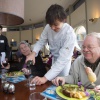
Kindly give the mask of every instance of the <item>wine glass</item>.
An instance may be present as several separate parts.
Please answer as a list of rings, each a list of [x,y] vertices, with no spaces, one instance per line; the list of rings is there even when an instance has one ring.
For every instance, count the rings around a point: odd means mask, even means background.
[[[29,78],[31,75],[31,65],[33,65],[33,61],[32,60],[28,60],[30,61],[27,61],[26,65],[27,67],[23,69],[24,74],[27,79],[27,84],[25,85],[29,86]]]
[[[2,84],[6,82],[7,82],[7,78],[6,75],[7,71],[4,67],[1,71],[1,82]],[[5,68],[8,64],[8,63],[5,59],[3,62],[2,60],[2,64]]]
[[[29,100],[48,100],[39,93],[41,92],[33,92],[35,93],[31,93],[29,97]]]
[[[25,68],[24,72],[23,70],[24,74],[24,75],[27,80],[26,86],[29,86],[29,78],[31,75],[31,68]]]
[[[3,61],[2,62],[2,63],[5,68],[8,64],[9,63],[5,60]]]

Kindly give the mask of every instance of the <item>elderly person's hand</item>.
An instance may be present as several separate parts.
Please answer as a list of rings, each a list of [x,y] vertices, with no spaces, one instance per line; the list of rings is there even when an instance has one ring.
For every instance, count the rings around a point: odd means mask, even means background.
[[[36,53],[34,52],[33,52],[29,55],[28,55],[25,62],[27,63],[27,61],[32,60],[34,65],[35,63],[35,57]]]
[[[94,89],[95,91],[100,93],[100,85],[97,85]]]
[[[61,81],[63,86],[65,83],[65,78],[63,77],[56,77],[56,78],[52,80],[52,82],[54,85],[59,86],[59,81]]]
[[[6,69],[10,69],[10,64],[8,62],[8,64],[5,68],[5,65],[4,67],[2,63],[2,68]]]
[[[30,70],[26,68],[23,68],[22,71],[23,71],[25,75],[29,75],[30,74]]]
[[[47,82],[47,81],[46,77],[40,77],[36,76],[36,77],[32,79],[31,83],[35,83],[37,85],[41,85]]]

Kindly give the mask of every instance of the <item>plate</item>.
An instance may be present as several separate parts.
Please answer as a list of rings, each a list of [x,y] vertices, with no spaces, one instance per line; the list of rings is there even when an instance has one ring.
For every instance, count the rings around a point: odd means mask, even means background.
[[[24,75],[24,73],[20,71],[16,71],[12,72],[6,73],[6,77],[16,77]]]
[[[61,89],[62,91],[62,87],[60,86],[59,85],[56,89],[56,93],[61,97],[64,99],[73,100],[88,100],[89,97],[85,97],[81,99],[73,98],[68,97],[63,94],[62,95]],[[69,85],[70,84],[65,84],[64,86],[68,87]],[[72,85],[73,87],[77,87],[77,85]]]

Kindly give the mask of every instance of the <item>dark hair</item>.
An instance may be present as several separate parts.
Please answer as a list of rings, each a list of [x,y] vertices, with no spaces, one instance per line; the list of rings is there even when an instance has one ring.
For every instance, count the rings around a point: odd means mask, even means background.
[[[54,24],[56,20],[58,20],[62,22],[65,21],[66,17],[66,13],[63,7],[59,5],[55,4],[53,5],[51,5],[47,11],[46,13],[46,17],[44,18],[46,18],[46,22],[51,25],[53,25]]]
[[[0,24],[0,29],[2,29],[3,28]]]

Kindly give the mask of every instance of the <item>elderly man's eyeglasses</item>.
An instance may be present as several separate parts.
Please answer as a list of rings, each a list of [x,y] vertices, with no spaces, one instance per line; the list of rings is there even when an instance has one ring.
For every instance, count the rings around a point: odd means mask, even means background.
[[[98,47],[90,46],[82,46],[81,49],[83,50],[87,49],[90,50],[94,50],[92,49],[96,48]]]

